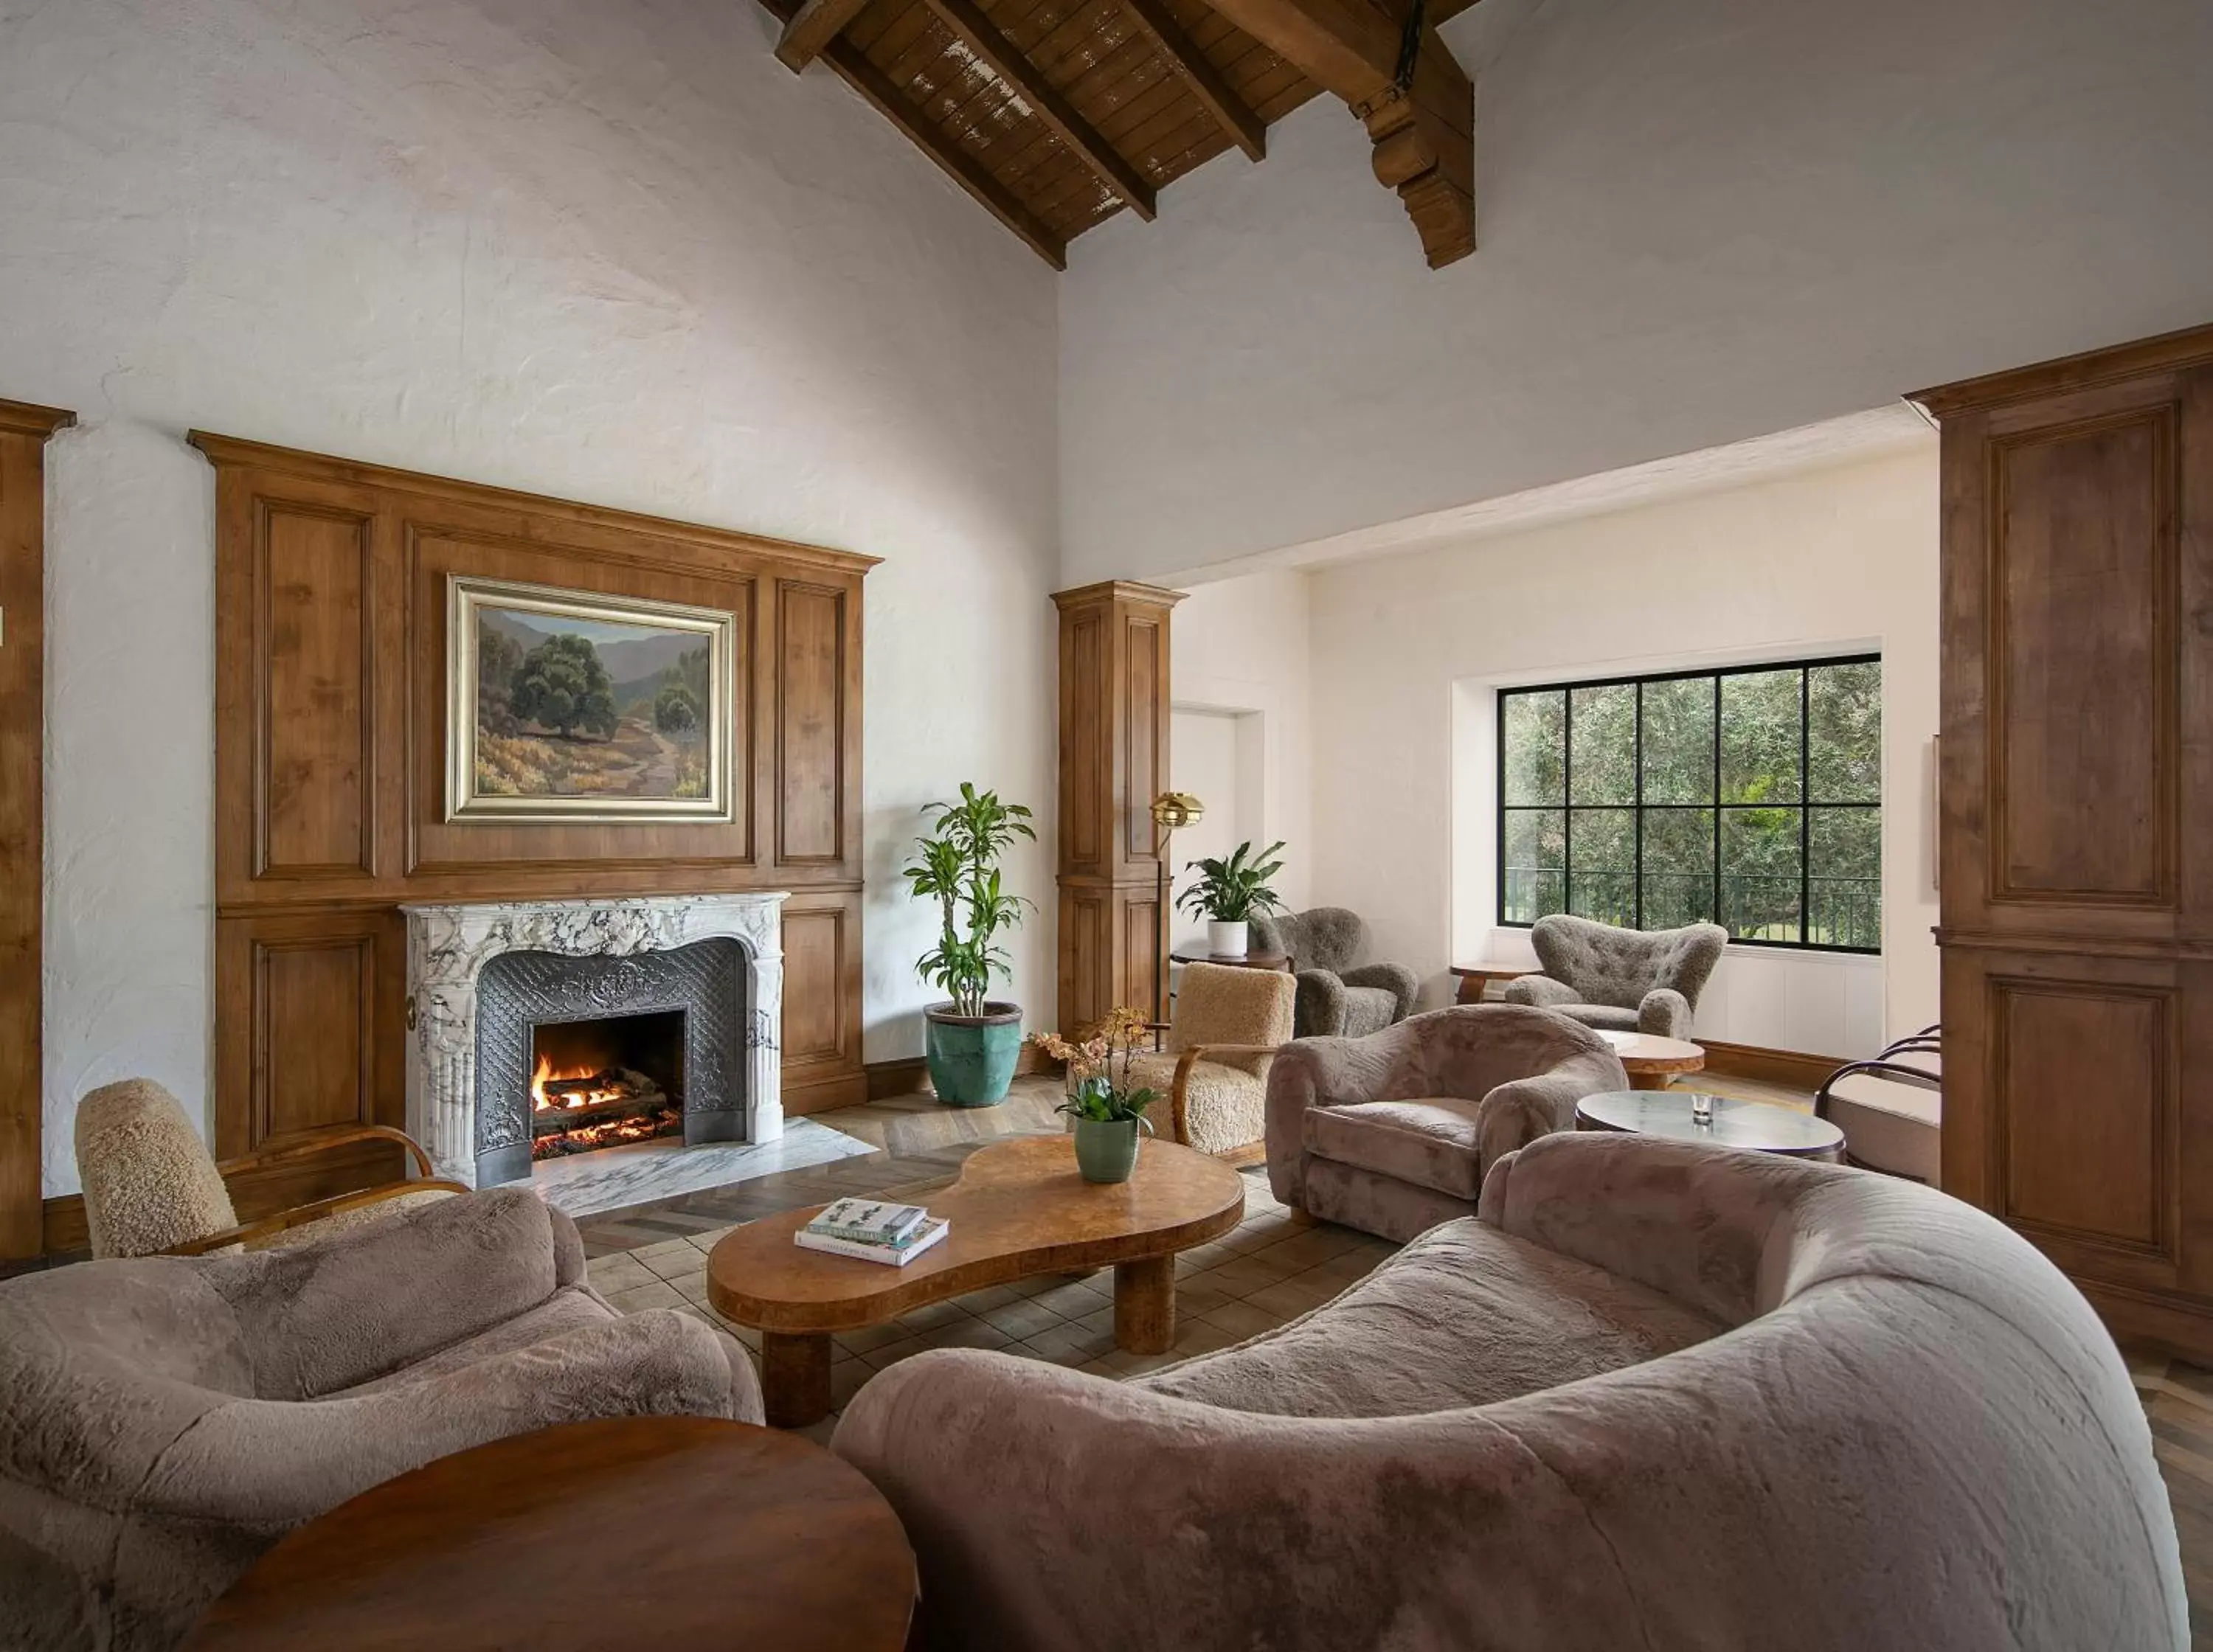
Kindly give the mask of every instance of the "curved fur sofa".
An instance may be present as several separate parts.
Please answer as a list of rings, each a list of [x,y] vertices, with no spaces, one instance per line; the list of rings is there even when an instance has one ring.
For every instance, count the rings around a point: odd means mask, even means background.
[[[438,1455],[559,1423],[641,1413],[762,1418],[759,1386],[743,1350],[700,1321],[667,1309],[624,1318],[590,1289],[575,1226],[527,1190],[497,1190],[443,1199],[285,1249],[235,1255],[93,1261],[0,1284],[0,1647],[161,1649],[174,1645],[210,1601],[286,1530]]]
[[[1276,1197],[1313,1215],[1403,1242],[1438,1222],[1473,1213],[1484,1174],[1498,1158],[1550,1132],[1573,1129],[1576,1103],[1588,1095],[1629,1088],[1627,1076],[1613,1050],[1595,1031],[1563,1017],[1516,1004],[1458,1006],[1426,1013],[1363,1038],[1302,1039],[1277,1055],[1268,1078],[1266,1137],[1269,1177]]]
[[[1477,1216],[1441,1225],[1334,1301],[1269,1336],[1125,1383],[979,1350],[929,1351],[892,1366],[860,1391],[832,1441],[894,1503],[920,1558],[925,1610],[942,1646],[1209,1652],[1209,1649],[1702,1652],[1788,1645],[1795,1652],[2179,1652],[2190,1641],[2177,1540],[2143,1413],[2111,1340],[2082,1298],[2044,1258],[1993,1219],[1930,1190],[1846,1167],[1594,1132],[1545,1137],[1493,1168]]]

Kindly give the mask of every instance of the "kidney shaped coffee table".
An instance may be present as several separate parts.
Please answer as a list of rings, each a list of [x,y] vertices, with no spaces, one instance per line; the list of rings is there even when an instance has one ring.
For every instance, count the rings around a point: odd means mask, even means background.
[[[876,1324],[934,1301],[1042,1273],[1083,1272],[1113,1265],[1115,1342],[1130,1353],[1165,1353],[1175,1338],[1174,1256],[1234,1229],[1243,1215],[1243,1180],[1230,1166],[1185,1147],[1148,1139],[1128,1182],[1101,1186],[1083,1181],[1076,1169],[1071,1136],[1027,1137],[987,1145],[971,1155],[954,1186],[922,1201],[952,1224],[946,1239],[903,1269],[797,1247],[793,1236],[822,1206],[786,1212],[737,1228],[714,1247],[707,1266],[709,1300],[718,1314],[761,1332],[764,1395],[768,1421],[782,1428],[805,1427],[829,1412],[831,1334]]]

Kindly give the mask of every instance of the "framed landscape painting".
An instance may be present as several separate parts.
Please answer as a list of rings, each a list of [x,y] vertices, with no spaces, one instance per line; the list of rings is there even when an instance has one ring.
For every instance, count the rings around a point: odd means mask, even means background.
[[[728,822],[732,817],[731,762],[734,618],[730,612],[455,576],[448,576],[448,753],[447,820]]]

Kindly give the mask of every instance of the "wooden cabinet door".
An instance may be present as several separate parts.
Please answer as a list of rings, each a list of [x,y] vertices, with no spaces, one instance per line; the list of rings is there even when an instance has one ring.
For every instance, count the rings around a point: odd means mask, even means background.
[[[2070,1273],[2113,1324],[2213,1356],[2213,328],[1927,393],[1943,429],[1942,888],[1945,1047],[1943,1186],[2007,1220]]]

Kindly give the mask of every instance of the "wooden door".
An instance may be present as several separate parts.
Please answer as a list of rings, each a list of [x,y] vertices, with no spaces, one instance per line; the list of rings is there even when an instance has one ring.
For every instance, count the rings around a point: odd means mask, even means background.
[[[74,414],[56,409],[0,400],[0,1260],[34,1257],[43,1249],[41,1150],[42,1097],[41,999],[44,446],[51,434],[76,422]]]
[[[1925,393],[1943,430],[1942,946],[1946,1058],[1942,1185],[2010,1222],[2070,1272],[2118,1331],[2213,1357],[2213,847],[2203,826],[2213,803],[2213,328]]]

